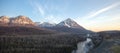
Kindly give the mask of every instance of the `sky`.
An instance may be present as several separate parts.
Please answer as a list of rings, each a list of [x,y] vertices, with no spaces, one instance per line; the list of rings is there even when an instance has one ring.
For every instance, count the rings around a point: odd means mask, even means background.
[[[58,23],[65,19],[70,18],[77,22],[80,25],[89,30],[96,31],[113,30],[120,30],[120,0],[0,0],[0,16],[7,15],[5,16],[14,17],[21,15],[27,16],[28,17],[35,22],[45,22]]]

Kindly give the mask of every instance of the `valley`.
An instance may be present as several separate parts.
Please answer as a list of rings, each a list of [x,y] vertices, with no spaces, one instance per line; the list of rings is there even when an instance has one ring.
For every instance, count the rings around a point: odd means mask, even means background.
[[[6,16],[1,16],[0,19],[0,48],[1,48],[0,52],[3,53],[102,53],[119,53],[120,39],[120,31],[108,31],[94,32],[86,29],[78,24],[73,20],[69,18],[60,22],[61,23],[56,24],[44,23],[40,24],[32,21],[32,20],[25,16],[19,16],[12,18],[10,18]]]
[[[120,0],[0,0],[0,53],[120,53]]]

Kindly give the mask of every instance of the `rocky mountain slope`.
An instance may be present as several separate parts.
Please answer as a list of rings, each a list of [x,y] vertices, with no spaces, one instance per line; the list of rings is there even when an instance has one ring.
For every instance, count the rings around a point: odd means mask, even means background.
[[[11,18],[7,16],[1,16],[0,19],[0,35],[33,35],[46,34],[50,34],[56,32],[54,31],[50,31],[52,30],[45,29],[35,26],[35,24],[32,20],[25,16],[23,16],[11,17]]]
[[[8,16],[1,16],[0,19],[0,24],[8,24],[10,21]]]
[[[7,16],[1,16],[0,19],[0,25],[35,25],[33,21],[32,23],[32,20],[25,16],[19,16],[12,18],[11,18]]]

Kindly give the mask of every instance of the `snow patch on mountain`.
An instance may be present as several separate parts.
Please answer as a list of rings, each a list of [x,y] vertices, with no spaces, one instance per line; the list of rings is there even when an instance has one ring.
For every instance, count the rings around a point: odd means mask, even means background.
[[[39,26],[42,27],[52,27],[57,25],[54,23],[46,22],[42,22],[44,23],[40,23]]]

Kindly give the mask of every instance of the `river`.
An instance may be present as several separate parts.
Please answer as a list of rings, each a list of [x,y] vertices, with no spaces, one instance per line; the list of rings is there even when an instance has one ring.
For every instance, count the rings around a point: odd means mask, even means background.
[[[80,42],[77,44],[77,50],[73,50],[72,53],[86,53],[91,49],[92,49],[94,45],[93,44],[91,38],[87,38],[86,41]]]

